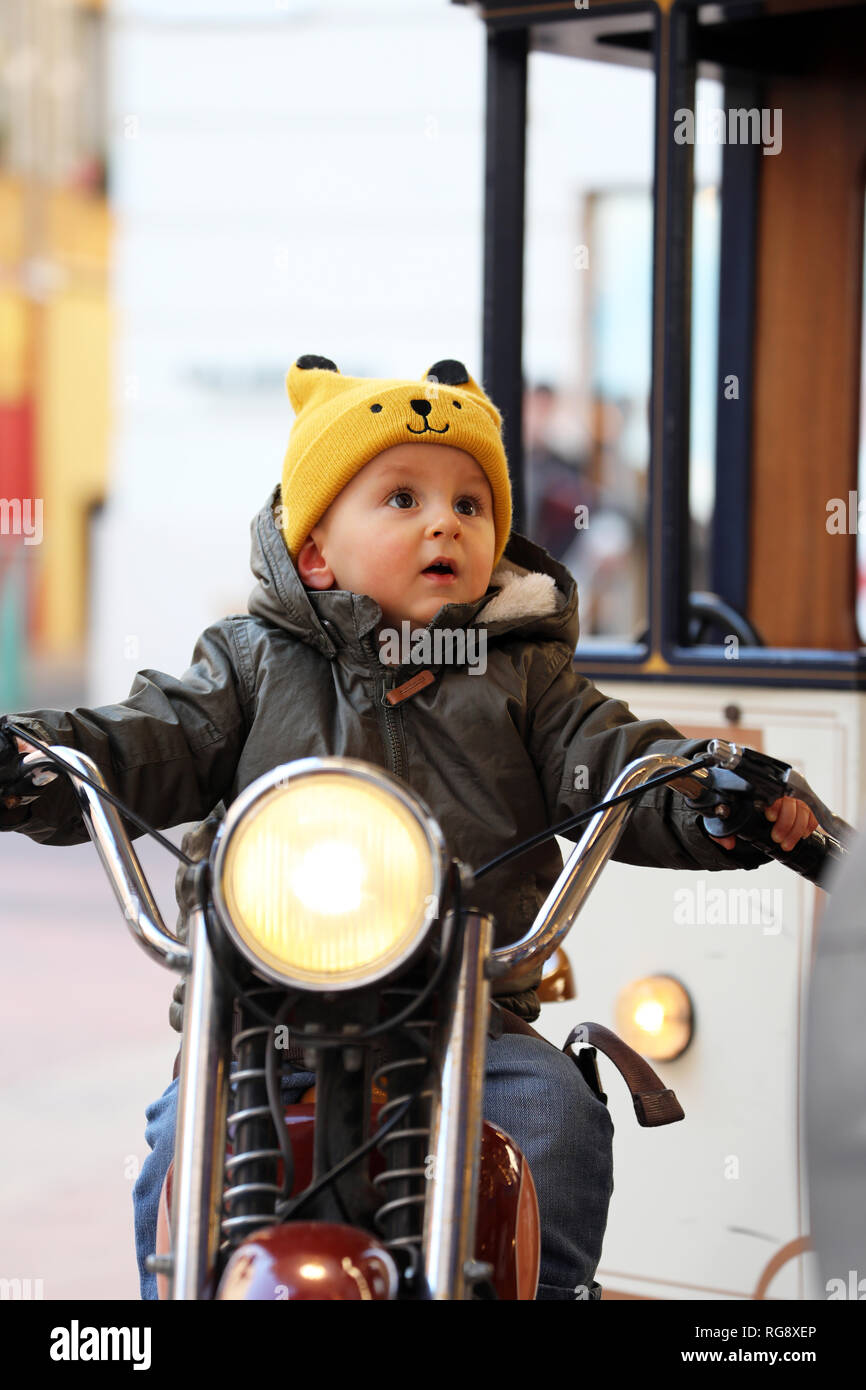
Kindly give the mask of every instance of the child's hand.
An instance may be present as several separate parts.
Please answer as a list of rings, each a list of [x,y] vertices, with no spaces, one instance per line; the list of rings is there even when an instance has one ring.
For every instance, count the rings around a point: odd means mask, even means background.
[[[21,804],[22,796],[12,795],[0,797],[1,804],[9,809],[13,809]],[[16,736],[15,741],[18,752],[23,755],[33,751],[32,746],[26,743]]]
[[[766,818],[775,823],[772,833],[772,837],[784,851],[790,851],[803,838],[807,837],[819,824],[808,806],[800,800],[789,797],[781,797],[771,806],[765,809]],[[734,849],[738,837],[731,835],[724,837],[710,837],[728,850]]]

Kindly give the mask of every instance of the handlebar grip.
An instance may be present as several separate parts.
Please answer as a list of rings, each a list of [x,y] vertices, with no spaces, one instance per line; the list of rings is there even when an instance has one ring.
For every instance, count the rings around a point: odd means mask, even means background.
[[[7,718],[5,715],[0,722],[0,797],[17,797],[22,805],[34,800],[43,786],[56,779],[57,773],[51,770],[51,763],[37,749],[25,754],[20,751],[17,740],[7,726]]]
[[[755,808],[735,827],[721,818],[703,818],[706,829],[711,835],[720,836],[732,834],[755,845],[765,853],[817,885],[822,886],[834,866],[847,856],[844,847],[831,836],[818,829],[802,839],[789,851],[783,850],[780,844],[772,839],[773,823],[768,820],[762,810]]]
[[[0,730],[0,796],[14,796],[20,793],[22,776],[21,765],[22,759],[17,747],[16,738],[3,726]]]
[[[0,773],[9,769],[16,768],[20,759],[15,738],[6,726],[5,727],[5,716],[0,725]]]

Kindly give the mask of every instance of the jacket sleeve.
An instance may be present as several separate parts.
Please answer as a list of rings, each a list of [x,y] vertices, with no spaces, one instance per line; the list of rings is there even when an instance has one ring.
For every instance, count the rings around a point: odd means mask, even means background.
[[[528,748],[542,785],[552,825],[603,800],[613,779],[633,760],[651,752],[691,757],[706,748],[708,740],[688,740],[665,720],[637,720],[624,702],[605,696],[590,680],[574,671],[569,651],[557,664],[549,653],[530,675],[528,722]],[[635,865],[716,870],[757,867],[768,862],[766,855],[742,842],[729,852],[710,838],[682,796],[662,786],[639,796],[612,858]],[[584,822],[566,836],[576,842],[587,826]]]
[[[137,673],[128,698],[117,704],[69,711],[39,710],[11,718],[43,741],[77,749],[94,760],[112,791],[157,829],[203,819],[230,790],[249,726],[252,702],[251,681],[242,669],[233,619],[225,619],[209,627],[198,639],[189,669],[180,679],[150,669]],[[88,837],[71,784],[62,773],[30,803],[10,810],[0,805],[0,829],[17,830],[49,846],[83,843]],[[127,821],[123,821],[132,838],[144,833]]]

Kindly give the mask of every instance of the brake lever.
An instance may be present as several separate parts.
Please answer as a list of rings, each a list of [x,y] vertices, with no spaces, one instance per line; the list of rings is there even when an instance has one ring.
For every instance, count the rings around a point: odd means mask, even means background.
[[[687,804],[702,813],[702,820],[708,835],[719,838],[735,835],[816,884],[822,885],[830,867],[845,857],[847,839],[857,833],[844,820],[832,814],[799,774],[788,764],[752,749],[713,739],[706,750],[716,759],[715,765],[708,768],[699,795],[686,798]],[[787,852],[772,837],[773,828],[763,811],[782,796],[796,796],[809,806],[821,826]]]

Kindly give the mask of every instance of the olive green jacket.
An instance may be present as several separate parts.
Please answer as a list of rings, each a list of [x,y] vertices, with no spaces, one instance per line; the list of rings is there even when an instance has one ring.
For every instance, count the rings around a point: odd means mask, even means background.
[[[138,672],[128,698],[117,704],[65,712],[40,710],[16,717],[48,742],[75,747],[95,760],[113,791],[159,829],[204,819],[273,767],[309,756],[344,755],[382,766],[416,790],[440,825],[452,855],[477,868],[509,847],[601,799],[621,768],[646,752],[691,754],[705,743],[686,740],[663,720],[638,721],[624,703],[607,697],[572,667],[578,635],[578,594],[571,574],[538,546],[514,532],[486,595],[471,603],[445,604],[429,625],[430,632],[478,629],[462,660],[425,663],[436,679],[393,707],[384,693],[418,672],[418,665],[387,666],[379,659],[376,634],[382,611],[371,597],[341,590],[307,591],[299,579],[275,520],[278,487],[252,523],[252,569],[257,581],[246,614],[227,617],[210,626],[197,641],[190,669],[179,679],[151,669]],[[766,859],[745,846],[731,854],[710,840],[679,796],[661,788],[640,798],[614,856],[632,864],[715,870],[756,866]],[[562,867],[561,853],[553,839],[484,876],[474,891],[475,906],[495,914],[497,945],[515,941],[532,922]],[[70,785],[61,776],[27,807],[0,811],[0,828],[15,829],[49,845],[68,845],[87,839]],[[188,841],[198,855],[206,852],[216,821]],[[531,988],[541,975],[539,969],[509,983],[508,993]],[[446,643],[439,656],[461,656]]]

